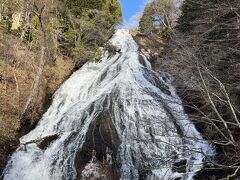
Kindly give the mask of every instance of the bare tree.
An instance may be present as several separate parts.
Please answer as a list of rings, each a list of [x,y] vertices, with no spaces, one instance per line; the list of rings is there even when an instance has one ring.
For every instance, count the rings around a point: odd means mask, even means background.
[[[41,45],[40,58],[39,63],[38,70],[35,77],[33,87],[30,93],[26,103],[23,110],[22,111],[21,116],[25,116],[24,115],[30,106],[32,102],[36,95],[37,95],[43,72],[46,60],[45,58],[47,43],[46,29],[44,19],[44,11],[46,7],[46,3],[39,7],[34,1],[32,12],[37,16],[41,26],[41,35],[42,33],[41,40]]]

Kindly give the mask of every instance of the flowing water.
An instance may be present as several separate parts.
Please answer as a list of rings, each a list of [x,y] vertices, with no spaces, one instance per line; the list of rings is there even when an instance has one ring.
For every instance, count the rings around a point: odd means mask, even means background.
[[[100,61],[86,64],[69,78],[58,90],[54,95],[52,104],[48,110],[43,116],[36,128],[20,139],[21,145],[11,157],[4,172],[4,180],[62,180],[80,179],[83,168],[92,158],[91,152],[95,149],[98,160],[102,162],[107,156],[112,158],[111,169],[116,174],[115,178],[128,179],[147,179],[151,180],[166,179],[192,179],[197,172],[203,168],[204,154],[211,154],[213,151],[210,145],[202,139],[201,135],[190,121],[184,112],[182,103],[171,83],[171,77],[167,74],[153,71],[149,60],[149,56],[138,51],[138,47],[127,30],[117,30],[110,43],[118,49],[114,55],[105,51]]]

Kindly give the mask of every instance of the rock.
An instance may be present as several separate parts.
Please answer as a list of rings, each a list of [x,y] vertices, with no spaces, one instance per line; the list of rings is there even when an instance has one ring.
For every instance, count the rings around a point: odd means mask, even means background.
[[[186,166],[187,160],[182,160],[173,164],[173,169],[172,167],[173,172],[184,173],[186,173]]]

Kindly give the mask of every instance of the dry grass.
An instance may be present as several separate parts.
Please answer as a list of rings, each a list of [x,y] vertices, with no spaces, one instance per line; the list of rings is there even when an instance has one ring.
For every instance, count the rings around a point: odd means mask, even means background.
[[[0,51],[0,153],[3,157],[0,158],[5,161],[9,152],[18,146],[18,138],[31,129],[36,122],[38,121],[44,110],[44,106],[49,100],[45,98],[52,95],[56,90],[72,72],[74,65],[72,61],[68,59],[64,59],[63,57],[58,57],[54,63],[48,63],[45,67],[43,76],[37,94],[24,117],[19,118],[28,97],[31,92],[38,67],[38,55],[30,51],[24,46],[20,45],[14,46],[9,45],[16,44],[17,40],[12,37],[8,37],[9,41],[4,41],[6,38],[0,38],[1,53]],[[2,162],[0,162],[0,167],[2,166]]]

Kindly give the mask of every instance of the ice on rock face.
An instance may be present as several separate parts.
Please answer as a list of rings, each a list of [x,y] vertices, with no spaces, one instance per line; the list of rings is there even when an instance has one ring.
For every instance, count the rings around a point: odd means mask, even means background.
[[[88,163],[91,158],[87,149],[96,149],[99,161],[103,162],[106,155],[104,153],[106,148],[111,149],[113,161],[112,167],[118,174],[120,179],[137,179],[141,178],[150,180],[179,178],[186,179],[192,179],[197,171],[202,169],[204,156],[200,152],[211,154],[215,151],[208,143],[204,141],[199,133],[183,111],[182,103],[175,91],[167,74],[152,71],[148,56],[139,52],[138,47],[127,30],[117,30],[110,42],[120,50],[111,56],[106,52],[100,61],[86,64],[66,81],[55,94],[51,106],[43,116],[36,128],[20,139],[21,144],[11,157],[4,172],[4,180],[41,180],[78,179],[81,175],[81,168]],[[139,63],[140,55],[145,63]],[[51,136],[56,136],[57,138],[48,141]]]

